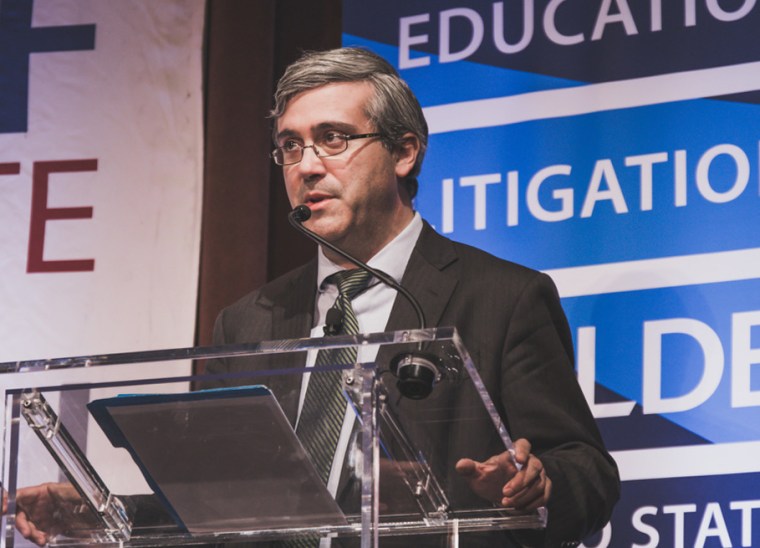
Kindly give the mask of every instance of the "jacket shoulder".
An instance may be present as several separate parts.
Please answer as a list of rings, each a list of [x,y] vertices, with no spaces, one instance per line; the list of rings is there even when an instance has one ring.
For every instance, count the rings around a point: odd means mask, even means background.
[[[242,297],[222,310],[217,318],[214,330],[214,339],[217,344],[271,339],[274,335],[273,328],[273,313],[278,307],[291,313],[308,310],[315,291],[314,287],[316,276],[316,258],[308,263],[289,272],[271,281]]]
[[[268,282],[262,286],[248,293],[223,309],[223,313],[232,313],[238,310],[247,310],[254,306],[259,306],[270,307],[274,304],[279,302],[282,295],[286,294],[297,283],[301,280],[308,277],[312,271],[316,272],[314,265],[315,261],[311,261],[276,278]]]
[[[471,280],[479,280],[484,283],[503,281],[508,278],[512,283],[527,283],[545,275],[536,270],[509,260],[503,259],[483,250],[464,243],[454,241],[438,233],[427,224],[420,239],[418,249],[421,254],[432,264],[443,270],[451,268]]]

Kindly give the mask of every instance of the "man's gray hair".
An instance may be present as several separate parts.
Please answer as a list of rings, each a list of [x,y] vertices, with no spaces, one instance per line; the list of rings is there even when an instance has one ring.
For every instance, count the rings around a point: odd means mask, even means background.
[[[277,121],[284,113],[290,100],[300,93],[331,83],[342,82],[369,82],[374,88],[375,94],[366,107],[366,114],[376,131],[382,134],[383,144],[391,151],[399,151],[405,142],[404,135],[411,132],[419,139],[420,149],[414,167],[403,182],[411,198],[417,194],[417,180],[427,147],[428,129],[422,110],[416,97],[394,68],[385,59],[366,49],[353,47],[304,53],[302,57],[288,67],[279,82],[275,94],[275,106],[271,113],[276,129]]]

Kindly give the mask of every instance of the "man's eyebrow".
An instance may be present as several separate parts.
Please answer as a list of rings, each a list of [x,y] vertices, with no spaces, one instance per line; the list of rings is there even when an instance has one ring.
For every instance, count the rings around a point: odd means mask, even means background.
[[[298,135],[295,131],[287,129],[281,131],[276,134],[275,139],[277,141],[279,141],[284,138],[293,137],[297,137]]]
[[[326,121],[320,123],[312,128],[312,131],[317,132],[326,131],[324,130],[333,129],[338,130],[347,133],[352,133],[356,131],[357,127],[353,124],[345,122],[331,121]]]
[[[359,130],[356,125],[350,123],[337,121],[324,121],[310,128],[310,132],[316,134],[332,129],[348,134],[354,133]],[[303,138],[299,132],[286,128],[276,134],[275,140],[278,141],[288,138]]]

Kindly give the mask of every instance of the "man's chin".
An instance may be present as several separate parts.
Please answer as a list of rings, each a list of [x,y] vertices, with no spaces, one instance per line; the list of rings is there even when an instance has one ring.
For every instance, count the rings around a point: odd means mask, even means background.
[[[308,228],[322,238],[335,245],[340,245],[340,243],[348,232],[347,230],[343,225],[332,220],[326,216],[311,218],[304,225]]]

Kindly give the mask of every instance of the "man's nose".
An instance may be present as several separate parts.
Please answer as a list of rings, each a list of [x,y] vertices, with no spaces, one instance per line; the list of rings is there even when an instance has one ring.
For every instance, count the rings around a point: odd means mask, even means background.
[[[303,146],[301,163],[300,161],[299,165],[300,170],[304,172],[324,171],[324,164],[316,147],[313,143],[312,145]]]

